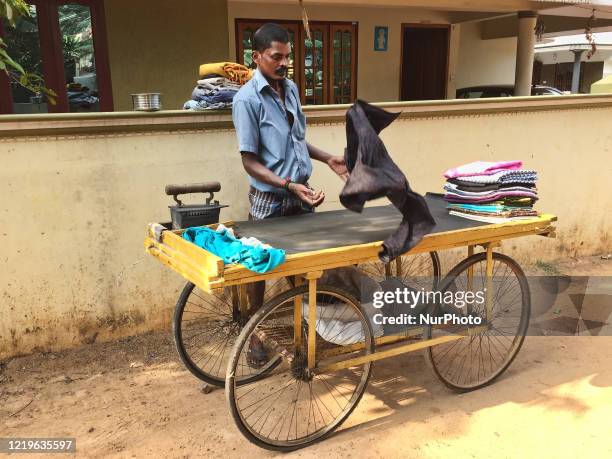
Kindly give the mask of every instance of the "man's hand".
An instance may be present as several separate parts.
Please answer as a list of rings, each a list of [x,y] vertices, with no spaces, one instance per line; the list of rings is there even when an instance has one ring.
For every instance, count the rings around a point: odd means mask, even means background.
[[[316,191],[304,185],[293,182],[289,184],[289,190],[295,194],[300,200],[310,206],[315,207],[319,206],[324,200],[325,196],[322,190]]]
[[[331,156],[327,161],[328,166],[344,181],[348,180],[349,175],[344,158],[341,156]]]

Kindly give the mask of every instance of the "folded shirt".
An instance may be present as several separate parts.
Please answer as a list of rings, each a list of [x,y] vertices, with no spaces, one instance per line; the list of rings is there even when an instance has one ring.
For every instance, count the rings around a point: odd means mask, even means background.
[[[494,201],[500,198],[505,197],[528,197],[533,199],[537,199],[537,195],[533,193],[529,193],[522,191],[515,191],[491,192],[485,195],[477,196],[467,196],[449,192],[444,195],[444,199],[450,202],[463,202],[467,203],[472,202],[481,202]]]
[[[473,214],[455,211],[454,210],[449,212],[449,215],[457,216],[463,218],[489,223],[505,223],[513,221],[527,220],[535,218],[533,216],[524,216],[508,217],[485,215],[475,215]]]
[[[454,210],[467,209],[487,212],[492,211],[519,210],[533,210],[533,206],[536,200],[532,198],[516,197],[511,196],[492,201],[478,202],[447,202],[447,210]]]
[[[456,185],[457,189],[463,191],[481,192],[484,191],[501,190],[510,187],[515,186],[519,186],[529,188],[535,188],[535,183],[516,182],[500,183],[487,184],[483,183],[479,183],[465,182],[458,179],[448,179],[447,183]]]
[[[522,161],[516,160],[512,161],[503,161],[493,162],[477,161],[459,166],[448,170],[444,173],[444,177],[449,178],[455,178],[464,176],[485,175],[489,175],[502,170],[514,170],[522,168]]]
[[[490,203],[479,204],[457,203],[447,203],[447,209],[452,210],[468,210],[486,212],[511,211],[514,210],[532,210],[532,205],[520,206],[507,205],[502,201],[494,201]]]
[[[498,183],[502,184],[515,182],[530,183],[535,183],[538,179],[536,170],[503,170],[487,175],[479,175],[461,176],[461,183],[454,183],[457,184],[464,184],[473,185],[478,183],[483,185]]]
[[[512,186],[508,186],[491,190],[473,191],[466,191],[461,189],[456,185],[451,183],[447,183],[443,186],[445,190],[451,193],[464,196],[472,196],[476,197],[483,196],[487,196],[493,194],[497,192],[524,192],[530,194],[537,194],[537,189],[534,187]]]
[[[533,210],[508,210],[486,211],[481,211],[465,209],[452,209],[452,212],[459,213],[459,212],[468,214],[486,216],[510,217],[527,216],[539,216],[538,212]]]

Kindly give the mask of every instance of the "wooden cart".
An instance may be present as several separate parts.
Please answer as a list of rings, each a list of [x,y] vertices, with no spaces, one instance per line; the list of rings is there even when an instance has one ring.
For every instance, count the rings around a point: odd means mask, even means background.
[[[400,218],[390,207],[368,208],[362,216],[346,211],[320,212],[311,216],[283,217],[273,221],[228,223],[238,231],[284,249],[283,242],[296,241],[282,265],[262,275],[238,265],[225,265],[218,257],[181,238],[182,230],[170,231],[157,224],[148,225],[145,250],[189,281],[178,303],[175,321],[175,336],[182,360],[192,373],[211,384],[225,385],[228,403],[238,427],[248,439],[261,447],[285,451],[300,448],[329,436],[349,415],[364,394],[374,361],[423,349],[437,376],[450,388],[466,392],[489,384],[508,367],[520,349],[528,327],[530,308],[529,285],[520,266],[512,259],[493,250],[504,240],[531,235],[554,237],[554,215],[545,214],[528,219],[497,224],[485,224],[447,215],[438,197],[428,194],[427,200],[440,226],[402,257],[385,266],[378,261],[383,237],[371,242],[362,242],[382,233],[367,230],[374,222],[391,233]],[[361,266],[374,276],[399,278],[416,289],[423,286],[444,296],[461,292],[485,292],[485,302],[456,308],[435,304],[427,306],[428,318],[449,315],[450,323],[421,324],[390,333],[381,333],[381,327],[355,296],[340,285],[326,285],[319,281],[327,269]],[[467,247],[467,257],[440,279],[439,250]],[[270,285],[264,305],[256,311],[248,310],[248,286],[264,279]],[[358,234],[353,242],[348,235],[345,244],[332,246],[324,237],[335,225],[339,233]],[[268,356],[265,364],[255,366],[250,358],[253,345],[263,345]],[[322,225],[314,232],[303,224],[316,215]],[[265,229],[275,229],[267,239]],[[416,267],[410,260],[420,260]]]

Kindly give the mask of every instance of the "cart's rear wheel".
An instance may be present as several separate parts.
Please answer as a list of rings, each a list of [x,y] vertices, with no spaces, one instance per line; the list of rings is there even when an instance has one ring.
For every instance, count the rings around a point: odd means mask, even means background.
[[[232,347],[241,329],[241,323],[247,322],[237,317],[232,302],[232,293],[229,287],[212,293],[207,293],[190,282],[187,282],[176,305],[173,318],[173,331],[176,348],[180,358],[187,369],[195,376],[201,380],[213,385],[223,387],[225,380],[226,369]],[[265,299],[270,298],[291,287],[288,279],[283,278],[266,281]],[[269,362],[269,364],[259,369],[259,373],[268,371],[274,362]]]
[[[252,442],[267,449],[288,451],[300,448],[319,440],[330,434],[348,417],[364,393],[371,370],[371,361],[345,369],[324,371],[310,371],[308,367],[308,285],[302,285],[285,292],[271,300],[251,318],[238,337],[229,362],[226,383],[226,393],[231,412],[240,430]],[[342,290],[334,287],[317,285],[316,356],[315,369],[345,359],[371,354],[374,349],[374,340],[369,321],[356,300]],[[255,381],[244,382],[244,377],[253,371],[246,363],[247,353],[253,340],[260,340],[267,349],[270,359],[280,358],[282,362],[274,369]],[[296,299],[303,312],[299,334],[299,346],[294,338]]]
[[[491,282],[492,307],[487,321],[486,302],[481,302],[477,299],[472,303],[457,309],[461,292],[483,292],[480,296],[486,298],[486,253],[478,253],[464,260],[451,270],[440,285],[441,295],[453,295],[455,306],[448,304],[445,308],[448,312],[457,311],[453,314],[458,319],[462,317],[468,321],[470,316],[476,323],[476,317],[482,318],[482,324],[433,326],[425,327],[425,340],[453,334],[465,334],[464,338],[429,347],[426,351],[426,355],[432,366],[436,375],[449,387],[458,391],[470,391],[491,383],[505,371],[518,353],[526,335],[530,313],[530,292],[528,283],[520,266],[512,258],[493,252],[493,276]],[[438,316],[445,314],[438,309]]]
[[[412,255],[404,255],[386,265],[380,261],[373,261],[360,264],[358,267],[375,280],[379,282],[389,277],[396,277],[405,285],[409,286],[418,290],[422,288],[426,290],[434,289],[437,287],[441,273],[441,266],[438,254],[434,251],[429,253],[420,253]]]

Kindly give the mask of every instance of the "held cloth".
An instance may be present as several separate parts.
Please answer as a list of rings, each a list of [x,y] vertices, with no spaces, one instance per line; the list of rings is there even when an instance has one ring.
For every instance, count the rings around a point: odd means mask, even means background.
[[[366,201],[386,196],[401,213],[404,218],[396,231],[385,239],[379,258],[384,262],[389,262],[412,248],[427,234],[434,228],[435,222],[423,197],[411,189],[405,176],[391,158],[378,134],[400,115],[391,113],[358,99],[346,113],[346,128],[347,144],[344,157],[350,175],[340,195],[340,201],[347,209],[361,213]]]

